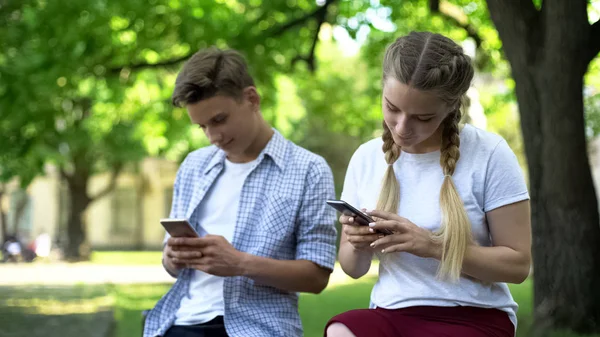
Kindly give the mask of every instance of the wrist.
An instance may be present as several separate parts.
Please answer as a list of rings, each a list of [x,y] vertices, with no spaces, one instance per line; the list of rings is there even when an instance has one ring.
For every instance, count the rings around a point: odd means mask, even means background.
[[[432,238],[431,240],[430,253],[430,257],[431,257],[437,260],[442,260],[443,252],[443,241],[442,239],[438,239]]]
[[[353,254],[361,256],[372,256],[377,250],[377,248],[375,248],[368,246],[363,247],[359,248],[355,247],[355,246],[348,242],[347,244],[350,246],[350,249]]]
[[[240,252],[240,256],[238,262],[238,274],[239,276],[250,277],[254,276],[253,267],[255,264],[256,256],[253,255],[248,253],[242,252]]]

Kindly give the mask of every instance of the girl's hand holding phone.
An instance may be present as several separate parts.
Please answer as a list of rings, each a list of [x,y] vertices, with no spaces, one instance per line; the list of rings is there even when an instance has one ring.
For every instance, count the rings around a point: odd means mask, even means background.
[[[343,225],[342,230],[345,235],[348,242],[357,250],[372,250],[374,249],[369,245],[373,242],[379,239],[384,237],[384,235],[379,233],[372,233],[369,226],[360,225],[353,217],[342,214],[339,219],[339,222]],[[364,212],[367,210],[363,209],[361,210]]]

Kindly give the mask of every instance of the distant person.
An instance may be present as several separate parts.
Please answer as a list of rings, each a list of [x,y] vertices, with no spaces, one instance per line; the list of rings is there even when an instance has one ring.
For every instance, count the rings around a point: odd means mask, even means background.
[[[170,218],[187,218],[201,238],[165,238],[163,261],[165,269],[178,280],[145,319],[144,336],[188,337],[215,336],[303,336],[298,309],[298,292],[320,293],[326,286],[336,258],[335,211],[324,202],[335,196],[332,172],[323,158],[288,141],[264,120],[260,108],[260,97],[244,60],[237,51],[209,48],[198,52],[187,61],[177,78],[172,99],[175,106],[185,106],[193,124],[202,129],[212,145],[192,152],[183,162],[177,174]]]
[[[23,254],[23,249],[22,245],[16,236],[12,235],[8,235],[3,245],[3,260],[6,262],[19,262],[23,259],[22,252]]]
[[[474,70],[470,59],[456,43],[442,35],[425,32],[413,32],[398,39],[387,48],[383,62],[383,136],[361,145],[350,160],[341,199],[363,210],[376,221],[368,226],[360,226],[352,217],[340,216],[343,230],[339,252],[339,261],[344,271],[354,278],[360,278],[369,270],[374,254],[380,261],[378,279],[371,293],[370,309],[352,310],[333,317],[325,327],[327,337],[413,337],[436,336],[457,337],[514,337],[517,321],[516,314],[517,306],[506,283],[521,283],[528,277],[531,260],[531,235],[529,195],[523,175],[515,155],[503,138],[470,125],[461,125],[461,104],[473,78]],[[389,236],[380,234],[382,229],[394,231]]]

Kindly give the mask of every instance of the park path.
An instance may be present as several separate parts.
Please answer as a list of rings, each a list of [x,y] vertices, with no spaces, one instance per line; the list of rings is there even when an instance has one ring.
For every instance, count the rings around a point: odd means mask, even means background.
[[[45,285],[103,284],[107,283],[118,284],[155,283],[171,283],[175,280],[166,273],[161,265],[103,265],[87,263],[78,263],[72,264],[62,263],[0,264],[0,286]],[[352,281],[344,273],[337,264],[335,269],[330,278],[329,287]],[[377,275],[377,264],[373,262],[369,275]]]

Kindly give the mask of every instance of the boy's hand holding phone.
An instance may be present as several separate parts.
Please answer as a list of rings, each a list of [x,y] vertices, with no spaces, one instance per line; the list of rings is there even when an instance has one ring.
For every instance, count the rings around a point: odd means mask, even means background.
[[[175,254],[173,248],[174,247],[170,245],[168,241],[167,240],[167,244],[165,246],[163,253],[163,261],[164,265],[169,272],[174,276],[177,275],[180,271],[186,267],[185,264],[178,263],[174,261],[174,258]]]
[[[168,240],[164,252],[164,259],[167,269],[176,274],[183,268],[193,268],[217,276],[239,276],[245,274],[244,263],[249,255],[236,250],[223,236],[207,235],[201,238],[187,219],[161,219],[161,223],[165,229],[171,236]]]
[[[245,274],[244,263],[246,260],[246,254],[237,250],[222,236],[208,235],[201,238],[177,237],[179,238],[172,237],[168,239],[167,243],[170,261],[172,261],[173,265],[196,269],[216,276],[240,276]]]

